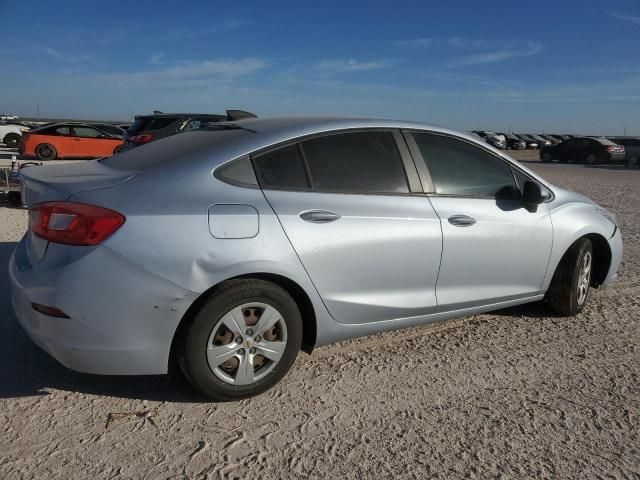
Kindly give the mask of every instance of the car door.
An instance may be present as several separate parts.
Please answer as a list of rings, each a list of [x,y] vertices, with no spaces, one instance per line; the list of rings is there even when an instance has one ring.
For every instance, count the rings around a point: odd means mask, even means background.
[[[430,190],[428,197],[441,220],[443,239],[442,259],[436,289],[439,310],[445,311],[490,304],[534,296],[539,293],[545,276],[552,246],[552,224],[546,204],[528,207],[522,202],[521,187],[516,180],[515,173],[522,178],[528,176],[491,152],[462,139],[436,133],[414,132],[407,137],[412,152],[428,177],[426,190]]]
[[[56,149],[58,157],[60,158],[74,155],[74,148],[73,135],[71,129],[68,125],[57,125],[59,126],[52,127],[44,134],[52,136],[46,140],[47,143],[51,143]]]
[[[415,168],[400,132],[385,130],[338,132],[314,137],[253,156],[254,165],[266,198],[276,213],[290,241],[321,297],[334,319],[343,323],[366,323],[417,316],[435,312],[437,307],[435,289],[442,245],[440,222],[428,200],[422,193]]]
[[[113,153],[113,138],[101,131],[95,128],[87,126],[73,126],[74,156],[79,157],[96,157],[110,155]]]

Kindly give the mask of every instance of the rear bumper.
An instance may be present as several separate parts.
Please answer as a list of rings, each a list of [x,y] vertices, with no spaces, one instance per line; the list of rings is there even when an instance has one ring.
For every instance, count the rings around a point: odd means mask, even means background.
[[[35,343],[68,368],[87,373],[113,375],[130,375],[163,374],[167,372],[171,343],[178,323],[195,298],[195,294],[184,290],[139,268],[104,247],[98,247],[79,259],[61,267],[32,267],[28,262],[23,239],[10,260],[9,270],[12,304],[19,323]],[[36,312],[31,306],[32,302],[59,308],[71,318],[56,318]]]

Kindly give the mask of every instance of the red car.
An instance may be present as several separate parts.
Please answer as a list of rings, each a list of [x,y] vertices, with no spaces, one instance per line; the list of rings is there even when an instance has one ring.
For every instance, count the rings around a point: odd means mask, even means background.
[[[61,123],[40,128],[29,132],[24,136],[18,150],[23,157],[36,157],[40,160],[51,160],[65,158],[96,158],[110,156],[122,150],[122,138],[107,133],[91,125],[75,124],[65,124]]]

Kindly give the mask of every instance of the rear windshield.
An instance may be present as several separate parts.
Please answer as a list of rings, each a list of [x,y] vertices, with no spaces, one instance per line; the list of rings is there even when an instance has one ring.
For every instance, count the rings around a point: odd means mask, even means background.
[[[141,131],[159,130],[167,127],[181,118],[176,116],[177,117],[143,117],[137,118],[134,122],[128,129],[129,133],[143,132]]]
[[[243,129],[233,129],[231,130],[199,131],[182,133],[140,146],[100,160],[103,165],[117,170],[136,171],[143,170],[187,156],[221,143],[238,139],[252,133]]]

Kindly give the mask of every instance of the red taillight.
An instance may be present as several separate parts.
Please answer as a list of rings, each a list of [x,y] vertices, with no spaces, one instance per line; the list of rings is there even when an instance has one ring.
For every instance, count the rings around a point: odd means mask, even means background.
[[[102,242],[118,229],[125,221],[125,217],[117,212],[100,207],[72,202],[46,202],[33,205],[29,211],[29,225],[33,233],[38,236],[52,242],[73,245],[96,245]]]
[[[610,153],[625,153],[625,149],[624,146],[618,145],[609,145],[608,144],[607,149]]]
[[[149,134],[140,134],[142,135],[137,135],[129,138],[128,140],[135,143],[144,144],[149,142],[153,140],[153,135]]]

